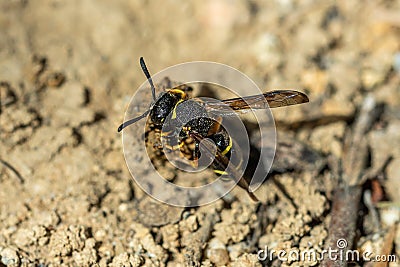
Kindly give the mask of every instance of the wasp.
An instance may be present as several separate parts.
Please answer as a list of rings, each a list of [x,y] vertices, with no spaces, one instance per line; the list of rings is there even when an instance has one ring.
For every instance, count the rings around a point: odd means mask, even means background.
[[[214,152],[212,166],[216,175],[230,178],[237,177],[238,170],[240,166],[230,164],[231,154],[234,149],[240,150],[240,147],[235,147],[235,143],[226,130],[221,124],[223,117],[235,113],[244,113],[251,110],[274,108],[299,104],[309,102],[308,96],[303,93],[293,90],[280,90],[270,91],[262,94],[228,99],[215,102],[204,102],[189,97],[187,87],[183,86],[179,86],[167,89],[158,96],[156,96],[156,90],[151,76],[144,61],[143,57],[140,57],[140,64],[143,72],[146,77],[151,89],[153,101],[148,110],[139,116],[123,123],[118,127],[118,133],[126,127],[148,116],[153,128],[160,132],[162,137],[166,140],[165,145],[167,149],[174,150],[182,150],[189,139],[193,141],[195,146],[193,152],[192,159],[196,162],[200,155],[199,144],[205,139],[210,139],[216,147],[216,152],[211,149],[210,145],[205,145],[204,153],[210,155]],[[258,201],[257,197],[249,190],[249,183],[241,176],[237,184],[247,191],[249,195],[254,201]],[[215,112],[222,115],[215,116]],[[173,136],[178,138],[170,138]]]

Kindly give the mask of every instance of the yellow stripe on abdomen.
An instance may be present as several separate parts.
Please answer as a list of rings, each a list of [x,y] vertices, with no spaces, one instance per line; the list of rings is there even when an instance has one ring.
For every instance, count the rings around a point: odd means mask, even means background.
[[[225,149],[225,150],[220,153],[223,155],[225,155],[231,150],[232,146],[232,140],[230,136],[229,139],[229,144]]]
[[[216,170],[214,170],[215,173],[219,175],[229,175],[226,171]]]

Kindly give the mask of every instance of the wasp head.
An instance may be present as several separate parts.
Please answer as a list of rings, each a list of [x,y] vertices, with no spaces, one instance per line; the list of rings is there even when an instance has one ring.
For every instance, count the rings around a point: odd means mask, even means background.
[[[165,93],[157,100],[152,108],[150,113],[150,117],[153,123],[157,126],[162,126],[167,117],[173,110],[176,106],[179,101],[183,99],[182,98],[180,94],[176,94],[172,92],[171,93],[172,89],[171,91]]]

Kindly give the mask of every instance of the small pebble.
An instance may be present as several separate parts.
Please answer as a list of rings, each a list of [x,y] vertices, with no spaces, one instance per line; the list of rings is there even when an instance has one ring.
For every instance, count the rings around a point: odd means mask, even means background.
[[[19,259],[18,255],[16,251],[10,248],[5,248],[5,249],[1,251],[1,262],[6,265],[18,265],[19,263]]]

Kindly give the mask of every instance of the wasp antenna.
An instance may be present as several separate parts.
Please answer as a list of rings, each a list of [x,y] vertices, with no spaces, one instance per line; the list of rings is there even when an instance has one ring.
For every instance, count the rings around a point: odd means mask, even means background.
[[[147,110],[146,112],[141,115],[137,117],[127,121],[121,124],[118,128],[118,132],[120,132],[125,128],[130,125],[142,119],[147,116],[150,112],[150,110]]]
[[[140,64],[143,71],[151,87],[153,100],[155,101],[156,100],[155,89],[151,76],[148,70],[143,57],[140,57]]]

